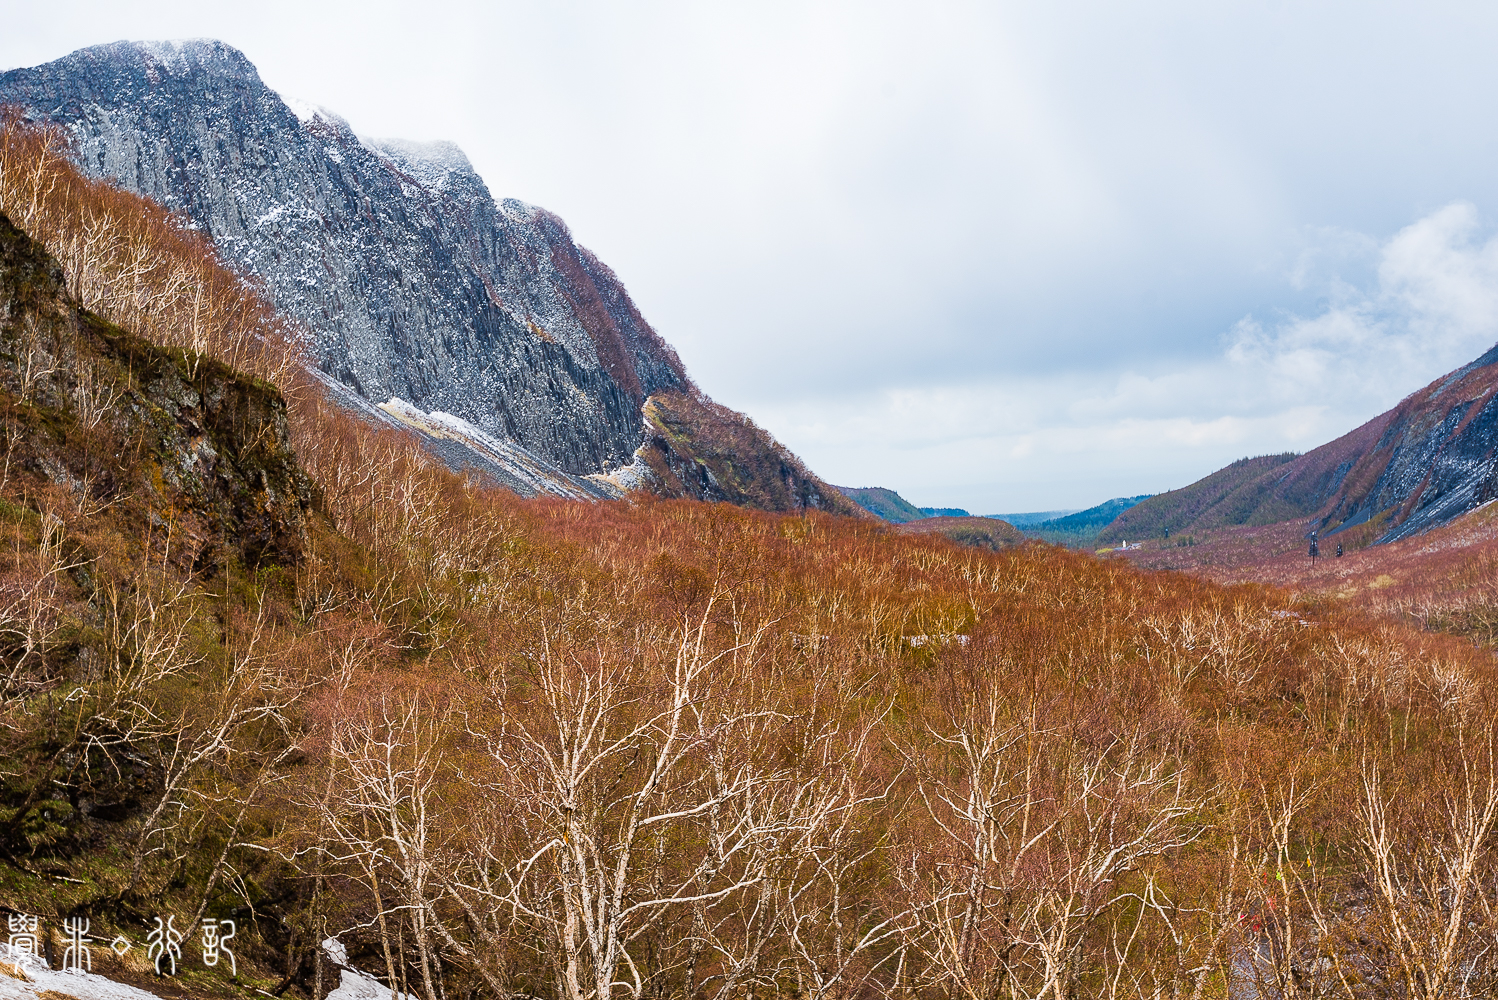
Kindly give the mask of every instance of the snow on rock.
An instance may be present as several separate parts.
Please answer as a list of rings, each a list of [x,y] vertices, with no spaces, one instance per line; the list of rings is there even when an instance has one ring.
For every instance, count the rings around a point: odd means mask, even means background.
[[[365,146],[371,149],[417,180],[430,191],[439,192],[447,188],[455,175],[477,175],[467,157],[456,144],[446,141],[418,142],[400,139],[360,137]]]
[[[659,479],[638,450],[632,463],[602,474],[595,474],[587,477],[591,480],[609,485],[625,494],[643,491],[653,491],[659,483]]]
[[[282,100],[302,124],[308,124],[320,118],[326,119],[334,117],[327,109],[295,97],[283,95]]]
[[[597,476],[583,477],[569,475],[542,460],[517,443],[499,438],[450,413],[442,411],[426,412],[396,396],[376,408],[398,424],[418,432],[431,443],[446,442],[461,444],[467,453],[482,460],[480,468],[495,467],[524,486],[516,492],[532,496],[544,493],[574,499],[589,499],[620,496],[623,491],[599,480]]]

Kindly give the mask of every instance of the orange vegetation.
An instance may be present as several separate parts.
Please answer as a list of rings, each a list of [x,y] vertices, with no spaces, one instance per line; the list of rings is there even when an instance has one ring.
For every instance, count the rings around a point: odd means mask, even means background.
[[[1297,593],[1333,599],[1427,629],[1463,635],[1491,646],[1498,636],[1498,507],[1486,505],[1450,523],[1412,538],[1377,546],[1354,547],[1340,534],[1320,539],[1318,559],[1310,560],[1304,522],[1224,529],[1193,536],[1191,547],[1155,540],[1128,554],[1131,561],[1143,567],[1180,569],[1223,583],[1255,581],[1283,587]],[[1334,555],[1339,540],[1344,543],[1344,556]]]
[[[83,177],[68,159],[67,136],[58,128],[29,126],[18,108],[0,106],[0,206],[16,225],[43,243],[63,267],[71,293],[93,311],[157,343],[213,356],[240,370],[273,382],[289,395],[309,380],[295,333],[245,279],[224,267],[210,238],[186,226],[154,202]]]
[[[1462,997],[1493,989],[1498,908],[1498,687],[1492,658],[1469,643],[1259,584],[1224,585],[1032,543],[988,551],[847,517],[769,514],[689,501],[523,501],[447,473],[400,435],[361,425],[308,391],[292,397],[295,447],[324,497],[299,562],[180,573],[139,539],[142,572],[105,579],[66,570],[58,530],[84,540],[66,559],[88,564],[111,513],[72,509],[35,481],[4,486],[18,584],[39,616],[66,609],[81,625],[4,664],[18,683],[41,661],[53,670],[3,702],[5,759],[28,762],[5,779],[0,836],[18,871],[46,864],[79,880],[8,905],[49,905],[121,927],[164,899],[192,914],[239,913],[246,966],[286,975],[280,986],[320,995],[331,982],[314,943],[336,932],[362,968],[425,1000],[461,994],[603,1000],[613,997],[908,997],[1243,996],[1255,980],[1267,995]],[[47,189],[48,246],[74,245],[68,190],[89,204],[132,206],[128,196],[76,178]],[[286,367],[264,325],[227,326],[200,342],[241,362]],[[140,271],[103,265],[107,295],[77,281],[86,305],[124,310]],[[86,824],[67,819],[65,797],[83,786],[116,811]],[[0,159],[0,211],[14,212],[19,158]],[[124,859],[116,869],[88,860],[103,847]]]
[[[960,543],[984,548],[995,549],[1024,543],[1025,536],[1007,522],[990,518],[966,516],[939,516],[925,518],[901,524],[894,530],[903,534],[934,534]]]

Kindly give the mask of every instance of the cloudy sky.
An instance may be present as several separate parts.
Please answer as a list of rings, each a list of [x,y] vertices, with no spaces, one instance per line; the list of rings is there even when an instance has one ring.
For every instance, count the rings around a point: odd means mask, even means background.
[[[337,110],[363,135],[456,140],[495,192],[552,208],[615,270],[706,391],[764,424],[833,483],[891,486],[916,503],[1001,512],[1070,507],[1181,486],[1243,455],[1308,449],[1340,435],[1498,340],[1498,5],[1471,3],[1094,2],[970,3],[457,2],[23,3],[5,0],[0,68],[38,64],[86,45],[126,38],[218,37],[242,49],[276,90]]]

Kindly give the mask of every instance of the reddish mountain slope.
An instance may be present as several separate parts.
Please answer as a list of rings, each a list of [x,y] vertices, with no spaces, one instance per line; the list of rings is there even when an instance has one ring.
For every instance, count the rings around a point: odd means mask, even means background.
[[[1473,362],[1431,383],[1388,411],[1338,439],[1298,457],[1270,456],[1240,461],[1188,487],[1155,496],[1126,511],[1100,534],[1099,543],[1128,538],[1152,538],[1237,525],[1261,525],[1301,519],[1324,534],[1347,532],[1359,543],[1393,541],[1444,523],[1498,495],[1498,350],[1497,346]]]
[[[664,497],[679,497],[724,502],[775,512],[801,512],[812,510],[866,519],[873,516],[810,471],[798,458],[745,415],[730,410],[697,393],[658,393],[649,397],[644,406],[646,440],[636,452],[634,463],[606,477],[626,490],[645,489]]]
[[[966,516],[934,516],[897,525],[894,529],[897,533],[914,535],[938,534],[950,540],[961,544],[995,551],[1024,543],[1026,536],[1005,521],[982,517]]]

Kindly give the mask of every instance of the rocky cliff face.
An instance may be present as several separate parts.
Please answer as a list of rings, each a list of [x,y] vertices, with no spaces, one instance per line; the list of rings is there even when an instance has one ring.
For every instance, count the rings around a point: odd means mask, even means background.
[[[290,445],[284,401],[273,387],[247,378],[218,363],[159,348],[82,310],[66,293],[60,268],[38,245],[0,215],[0,413],[4,426],[4,477],[14,492],[17,479],[28,480],[24,492],[70,506],[83,518],[100,518],[137,546],[152,536],[187,571],[209,570],[230,560],[248,565],[293,563],[300,557],[307,519],[314,507],[315,489],[296,461]]]
[[[512,199],[497,203],[456,146],[360,138],[336,114],[289,103],[264,85],[245,56],[220,42],[121,43],[85,49],[46,65],[0,74],[0,103],[21,104],[31,116],[65,126],[77,143],[77,158],[87,171],[157,200],[209,233],[230,261],[263,281],[278,307],[312,331],[319,367],[330,380],[377,404],[397,397],[423,410],[449,413],[571,475],[629,463],[643,439],[643,407],[649,395],[691,386],[675,353],[651,330],[611,271],[574,242],[560,218]]]
[[[1159,537],[1168,529],[1175,534],[1241,524],[1260,525],[1300,519],[1325,534],[1357,531],[1359,541],[1393,541],[1444,523],[1498,496],[1498,350],[1497,346],[1479,358],[1411,395],[1397,406],[1347,434],[1302,456],[1284,455],[1242,460],[1186,488],[1155,496],[1126,511],[1099,536],[1099,541]]]

